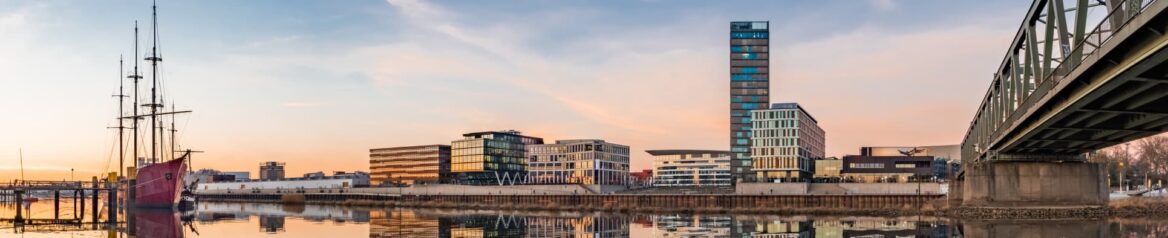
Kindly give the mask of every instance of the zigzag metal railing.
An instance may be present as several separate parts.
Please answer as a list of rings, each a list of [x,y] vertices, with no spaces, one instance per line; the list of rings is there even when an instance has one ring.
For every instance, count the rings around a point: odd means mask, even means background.
[[[992,82],[966,135],[962,147],[963,158],[980,160],[1007,132],[1005,126],[1012,125],[1041,98],[1092,55],[1129,21],[1143,12],[1146,7],[1159,0],[1077,0],[1073,8],[1064,7],[1064,0],[1035,0]],[[1099,6],[1107,8],[1106,14],[1093,19],[1098,21],[1090,32],[1085,30],[1093,16],[1089,14],[1093,7]],[[1045,29],[1043,37],[1039,38],[1037,28],[1041,25]],[[1069,26],[1068,19],[1074,20],[1073,28]],[[1076,13],[1073,18],[1068,16],[1070,12]],[[1060,57],[1055,58],[1056,51]],[[1055,49],[1055,41],[1059,47]],[[1050,66],[1056,62],[1055,68]]]

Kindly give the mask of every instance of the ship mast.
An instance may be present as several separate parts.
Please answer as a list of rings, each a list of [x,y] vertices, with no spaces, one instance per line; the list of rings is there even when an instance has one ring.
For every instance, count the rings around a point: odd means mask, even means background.
[[[118,122],[118,130],[119,164],[118,175],[124,174],[124,157],[125,153],[124,140],[124,119],[119,118],[124,116],[124,99],[127,95],[124,95],[124,79],[121,78],[124,76],[124,61],[122,55],[119,58],[119,90],[118,95],[114,95],[118,98],[119,105],[118,110],[119,117]]]
[[[157,157],[160,146],[158,142],[159,138],[158,112],[157,110],[160,105],[158,102],[157,90],[158,84],[158,61],[162,61],[158,56],[157,48],[158,42],[157,15],[157,8],[156,3],[152,7],[152,20],[153,44],[151,52],[151,56],[146,58],[146,60],[151,61],[152,72],[151,104],[146,105],[150,107],[151,113],[151,159],[152,163],[158,163]]]
[[[132,116],[128,118],[132,120],[133,133],[132,138],[133,151],[132,153],[135,163],[135,168],[137,168],[137,160],[139,157],[139,123],[138,111],[139,99],[139,81],[143,78],[139,72],[139,60],[136,59],[139,57],[139,42],[138,38],[139,34],[138,22],[135,20],[134,35],[134,56],[132,57],[134,60],[134,66],[133,73],[126,77],[133,79],[134,88],[133,99]]]

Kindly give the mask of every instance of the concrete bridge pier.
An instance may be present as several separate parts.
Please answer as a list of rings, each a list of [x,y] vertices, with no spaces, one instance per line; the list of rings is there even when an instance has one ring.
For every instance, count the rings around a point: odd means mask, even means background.
[[[1012,161],[991,161],[976,163],[966,166],[964,179],[960,194],[963,206],[970,207],[1040,207],[1063,206],[1107,206],[1109,189],[1106,184],[1106,175],[1101,164],[1085,162],[1034,162]]]

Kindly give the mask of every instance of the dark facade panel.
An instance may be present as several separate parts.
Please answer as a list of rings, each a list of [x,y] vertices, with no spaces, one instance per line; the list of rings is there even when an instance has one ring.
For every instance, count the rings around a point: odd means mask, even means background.
[[[769,39],[731,39],[730,44],[733,45],[737,45],[758,46],[769,46]]]
[[[730,66],[735,67],[743,67],[747,66],[760,67],[764,67],[769,66],[769,62],[766,60],[731,60],[731,62]]]
[[[843,167],[840,173],[909,173],[922,176],[931,176],[934,172],[932,168],[934,159],[932,156],[915,156],[911,157],[903,156],[860,156],[851,155],[843,157]]]

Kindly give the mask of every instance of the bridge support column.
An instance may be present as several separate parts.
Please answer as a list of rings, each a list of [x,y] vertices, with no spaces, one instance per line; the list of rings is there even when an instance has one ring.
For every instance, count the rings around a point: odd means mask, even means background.
[[[1108,201],[1108,188],[1106,184],[1106,176],[1101,165],[1096,163],[1076,162],[982,162],[965,167],[965,178],[962,187],[962,205],[970,207],[1025,207],[1048,206],[1105,206]]]
[[[958,207],[962,205],[963,197],[963,189],[965,181],[962,179],[957,179],[954,181],[950,181],[948,185],[949,186],[947,194],[947,201],[949,207]]]

